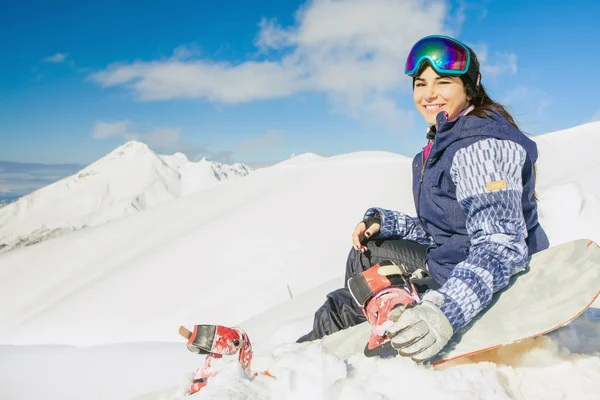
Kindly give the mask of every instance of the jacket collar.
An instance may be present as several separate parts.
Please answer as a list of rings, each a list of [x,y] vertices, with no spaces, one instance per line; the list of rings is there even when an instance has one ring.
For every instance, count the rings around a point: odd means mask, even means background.
[[[446,112],[441,112],[436,116],[437,128],[434,143],[429,156],[433,161],[441,155],[442,152],[452,144],[463,139],[476,137],[485,138],[493,138],[505,140],[511,140],[522,145],[528,152],[534,163],[537,159],[537,147],[534,142],[508,121],[498,112],[492,112],[491,117],[481,117],[467,114],[473,109],[466,108],[458,117],[448,121]]]

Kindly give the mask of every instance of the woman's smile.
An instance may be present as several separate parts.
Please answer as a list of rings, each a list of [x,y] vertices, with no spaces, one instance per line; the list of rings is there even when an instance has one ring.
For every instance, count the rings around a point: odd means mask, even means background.
[[[441,111],[441,108],[446,104],[431,104],[430,105],[426,105],[422,106],[428,111],[435,112],[437,112]]]

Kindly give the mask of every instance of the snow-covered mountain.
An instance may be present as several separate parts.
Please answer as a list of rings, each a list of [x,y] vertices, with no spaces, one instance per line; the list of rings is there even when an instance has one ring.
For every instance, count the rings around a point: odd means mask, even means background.
[[[405,359],[376,360],[358,355],[347,361],[334,357],[317,342],[307,345],[292,342],[311,328],[312,315],[329,290],[342,286],[345,261],[350,247],[350,234],[368,206],[379,206],[415,214],[411,190],[411,159],[389,152],[362,152],[330,157],[301,155],[276,165],[253,172],[248,177],[212,187],[116,221],[0,255],[0,361],[0,399],[60,398],[123,399],[166,388],[143,399],[187,399],[181,389],[189,385],[190,374],[203,363],[203,358],[188,352],[176,328],[204,323],[239,324],[248,332],[255,348],[256,370],[269,369],[278,379],[246,379],[233,358],[196,398],[243,399],[328,399],[399,398],[414,390],[423,398],[480,399],[598,399],[600,375],[600,325],[584,320],[570,326],[561,334],[589,347],[575,356],[549,336],[511,346],[440,369],[417,366]],[[600,122],[534,138],[539,145],[538,190],[541,221],[553,245],[584,237],[600,242],[600,196],[597,184],[600,166],[595,160],[600,141]],[[44,372],[32,377],[32,370]]]
[[[183,153],[176,153],[169,156],[159,156],[168,166],[179,173],[181,178],[181,192],[179,197],[185,195],[197,192],[205,188],[225,180],[234,179],[248,175],[252,171],[249,167],[241,163],[237,163],[230,165],[220,163],[208,160],[204,158],[197,162],[190,162]]]
[[[250,168],[242,164],[226,165],[204,159],[198,162],[190,162],[184,154],[178,153],[168,156],[157,155],[145,144],[131,140],[77,173],[38,190],[0,209],[0,251],[35,243],[86,227],[97,226],[148,208],[160,204],[200,191],[224,181],[245,176],[251,172]]]

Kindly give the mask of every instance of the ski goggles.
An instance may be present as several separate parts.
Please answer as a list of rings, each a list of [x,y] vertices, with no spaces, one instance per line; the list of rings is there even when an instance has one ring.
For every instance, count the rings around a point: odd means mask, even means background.
[[[405,70],[406,75],[413,76],[417,74],[423,61],[427,60],[438,74],[443,75],[451,75],[458,76],[468,73],[472,63],[471,51],[465,45],[454,39],[444,36],[435,35],[433,36],[428,36],[418,41],[412,48],[406,61]]]

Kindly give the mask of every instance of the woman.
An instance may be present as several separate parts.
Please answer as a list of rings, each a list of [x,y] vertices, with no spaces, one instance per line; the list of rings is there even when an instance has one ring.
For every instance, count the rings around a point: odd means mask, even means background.
[[[511,276],[524,270],[528,256],[549,247],[548,239],[538,221],[535,187],[536,144],[522,133],[504,107],[490,99],[482,86],[478,60],[471,49],[457,40],[442,36],[427,36],[414,45],[407,59],[405,73],[413,78],[414,104],[429,126],[427,136],[429,143],[413,160],[413,194],[418,218],[376,207],[368,209],[352,235],[353,245],[346,268],[346,280],[387,259],[406,267],[409,273],[423,268],[433,281],[417,306],[405,309],[383,310],[394,323],[385,332],[400,355],[423,361],[435,356],[447,343],[455,332],[464,327],[491,303],[493,294],[507,286]],[[317,338],[365,321],[363,314],[346,287],[329,294],[327,301],[316,313],[313,331],[301,338],[299,342]]]

